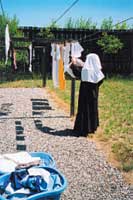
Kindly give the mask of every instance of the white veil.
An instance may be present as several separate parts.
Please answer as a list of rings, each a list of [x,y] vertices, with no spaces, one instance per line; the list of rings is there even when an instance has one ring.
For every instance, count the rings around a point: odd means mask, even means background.
[[[100,60],[98,55],[94,53],[91,53],[87,55],[86,60],[82,69],[81,76],[81,80],[85,82],[97,83],[103,79],[104,77],[104,75],[101,70],[102,68]]]

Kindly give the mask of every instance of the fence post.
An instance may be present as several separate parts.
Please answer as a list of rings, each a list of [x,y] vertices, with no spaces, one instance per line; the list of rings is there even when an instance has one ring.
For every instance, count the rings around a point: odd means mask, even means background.
[[[72,78],[71,83],[71,98],[70,111],[70,116],[74,116],[75,112],[75,79]]]

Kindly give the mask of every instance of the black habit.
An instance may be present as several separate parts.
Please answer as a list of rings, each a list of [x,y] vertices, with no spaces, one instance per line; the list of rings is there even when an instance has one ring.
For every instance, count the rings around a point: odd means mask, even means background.
[[[101,81],[98,83],[85,82],[81,81],[80,85],[78,103],[78,109],[74,126],[74,130],[77,134],[79,136],[87,136],[89,132],[90,133],[94,133],[99,125],[98,106],[98,100],[99,86],[101,85],[102,81]],[[71,68],[73,72],[73,73],[76,77],[81,79],[81,67],[79,67],[72,65]]]

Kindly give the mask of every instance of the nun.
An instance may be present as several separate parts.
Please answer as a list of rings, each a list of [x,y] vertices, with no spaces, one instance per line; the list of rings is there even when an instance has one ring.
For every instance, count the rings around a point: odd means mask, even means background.
[[[98,55],[94,53],[91,53],[86,56],[86,59],[84,63],[81,59],[73,58],[71,63],[69,65],[69,72],[71,68],[71,76],[80,78],[81,80],[79,92],[78,105],[78,109],[74,126],[74,129],[73,129],[77,136],[86,136],[90,133],[94,133],[99,125],[98,107],[98,103],[99,87],[102,83],[104,78],[104,73],[103,75],[101,63]]]

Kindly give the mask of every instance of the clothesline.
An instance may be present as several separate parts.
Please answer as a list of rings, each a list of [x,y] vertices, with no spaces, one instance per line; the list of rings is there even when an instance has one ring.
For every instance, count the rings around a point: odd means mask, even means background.
[[[74,57],[78,58],[81,57],[81,53],[84,49],[83,48],[79,43],[78,41],[73,41],[75,42],[66,42],[65,45],[62,43],[52,43],[51,46],[52,65],[52,76],[53,84],[55,88],[59,88],[58,87],[63,90],[65,89],[65,77],[64,73],[67,71],[74,79],[74,76],[71,69],[69,68],[68,67],[68,66],[70,62],[70,57]]]

